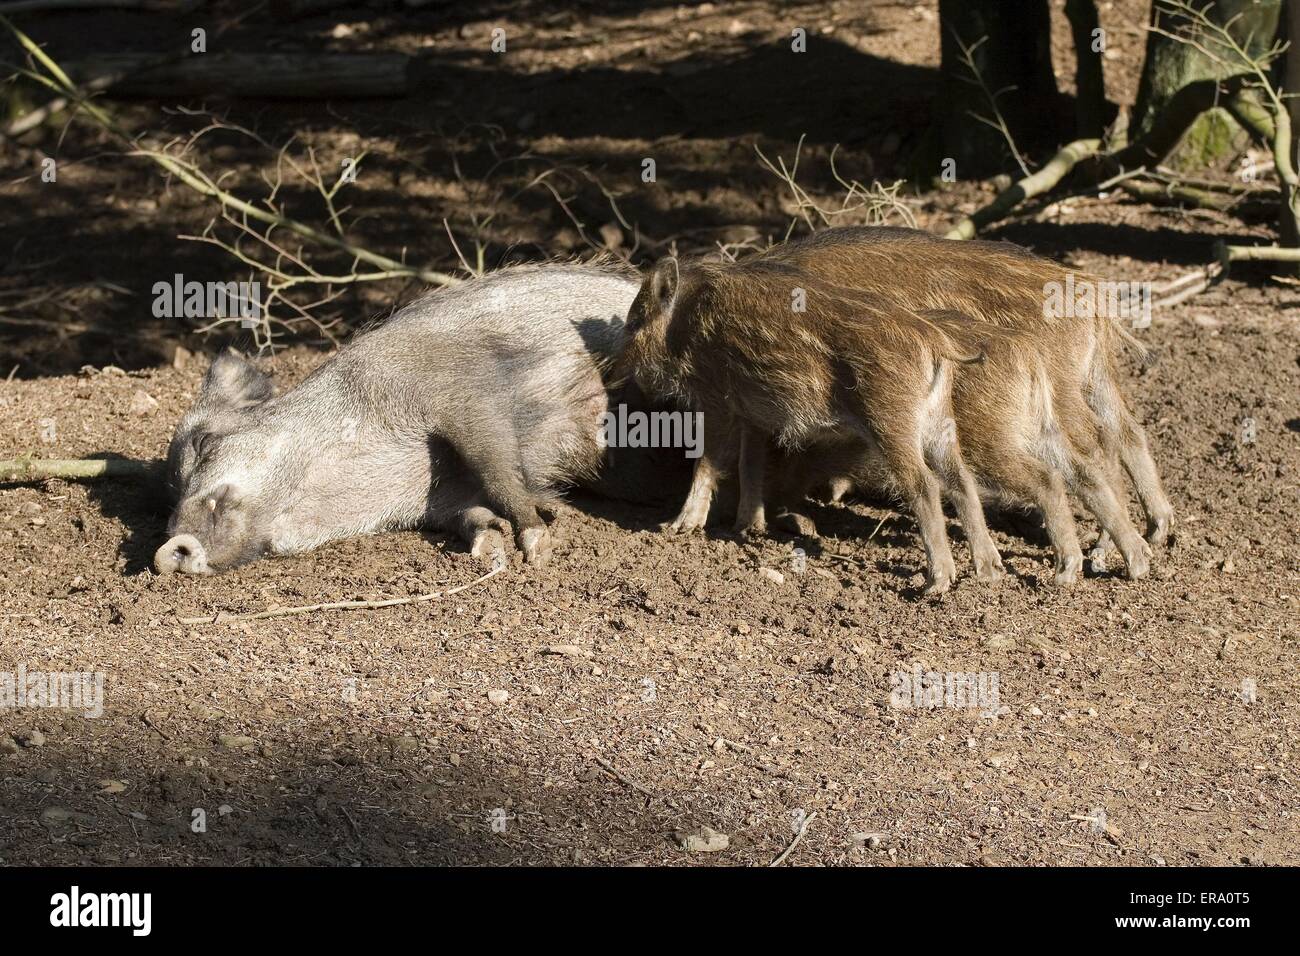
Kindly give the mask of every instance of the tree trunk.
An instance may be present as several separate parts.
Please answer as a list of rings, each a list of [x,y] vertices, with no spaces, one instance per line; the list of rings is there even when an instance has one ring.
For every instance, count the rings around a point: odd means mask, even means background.
[[[1094,32],[1100,29],[1098,13],[1095,0],[1066,0],[1065,12],[1070,23],[1076,54],[1076,136],[1084,138],[1100,138],[1105,130],[1108,112],[1105,91],[1102,51],[1094,49]]]
[[[1292,0],[1283,13],[1288,22],[1286,35],[1291,43],[1287,52],[1283,85],[1283,92],[1292,95],[1289,104],[1293,140],[1291,145],[1292,167],[1300,171],[1300,0]],[[1283,203],[1279,220],[1280,245],[1291,247],[1300,247],[1300,196],[1296,188],[1288,189],[1287,184],[1283,183]]]
[[[933,158],[955,160],[957,177],[965,179],[1007,169],[1011,151],[1004,135],[977,117],[997,122],[990,94],[995,94],[997,106],[1012,138],[1021,152],[1044,142],[1059,143],[1060,99],[1051,62],[1049,8],[1046,0],[1021,0],[1012,4],[1001,0],[940,0],[941,62],[941,88],[928,151]],[[963,47],[975,47],[973,57],[978,79],[963,59]]]
[[[1216,79],[1242,72],[1238,64],[1216,62],[1196,47],[1152,31],[1148,36],[1145,62],[1132,122],[1132,138],[1143,135],[1155,124],[1157,115],[1181,88],[1197,80]],[[1212,109],[1192,125],[1169,164],[1181,169],[1200,169],[1218,164],[1240,152],[1246,144],[1246,137],[1240,126],[1223,109]],[[1216,24],[1231,24],[1230,32],[1251,56],[1259,56],[1268,50],[1276,38],[1283,0],[1213,0],[1206,13]],[[1189,28],[1188,18],[1164,0],[1156,0],[1152,9],[1151,24],[1169,33],[1181,33]],[[1194,0],[1198,9],[1206,4],[1206,0]],[[1211,41],[1207,46],[1213,50],[1219,49]]]

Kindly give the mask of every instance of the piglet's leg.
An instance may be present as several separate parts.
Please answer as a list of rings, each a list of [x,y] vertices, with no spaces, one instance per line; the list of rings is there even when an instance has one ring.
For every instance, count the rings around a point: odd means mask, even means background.
[[[954,506],[970,546],[977,579],[986,582],[995,582],[1003,576],[1003,566],[1000,556],[988,530],[977,484],[963,459],[957,435],[955,420],[949,417],[941,421],[938,428],[932,429],[926,450],[927,461],[940,477]]]
[[[762,534],[766,529],[763,494],[767,452],[767,435],[747,425],[741,431],[738,474],[739,480],[739,499],[734,529],[739,534],[751,533]]]
[[[956,576],[956,570],[947,533],[941,498],[941,482],[928,466],[914,437],[918,427],[909,434],[898,428],[882,431],[879,437],[879,446],[895,481],[915,517],[927,560],[927,582],[923,593],[927,595],[942,594],[948,590]]]
[[[922,542],[927,558],[927,582],[923,593],[927,595],[942,594],[948,590],[956,576],[955,564],[947,535],[940,494],[940,484],[933,474],[919,470],[904,478],[902,483],[908,495],[911,509],[917,521]]]
[[[987,528],[984,512],[975,479],[962,462],[957,461],[949,491],[957,514],[970,546],[977,579],[984,582],[996,582],[1004,576],[1004,568],[998,551]]]
[[[735,437],[732,433],[732,423],[729,416],[705,413],[704,418],[704,428],[702,452],[695,465],[691,486],[680,513],[670,526],[671,530],[680,533],[687,533],[703,529],[707,522],[710,505],[719,482],[734,460],[736,453]]]

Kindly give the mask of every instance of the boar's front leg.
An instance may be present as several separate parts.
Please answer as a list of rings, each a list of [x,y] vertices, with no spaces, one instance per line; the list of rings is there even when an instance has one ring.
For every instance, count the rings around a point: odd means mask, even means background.
[[[521,458],[515,436],[504,422],[501,427],[478,431],[471,435],[450,435],[446,436],[466,465],[481,483],[484,497],[514,526],[517,544],[528,564],[544,565],[551,555],[551,540],[546,526],[538,512],[537,499],[526,487]]]

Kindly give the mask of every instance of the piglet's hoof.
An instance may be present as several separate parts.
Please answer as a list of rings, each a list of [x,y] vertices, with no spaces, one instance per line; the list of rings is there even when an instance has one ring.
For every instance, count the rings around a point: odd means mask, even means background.
[[[766,534],[767,528],[765,519],[761,518],[755,518],[747,521],[743,519],[737,520],[733,527],[733,534],[738,537],[744,538],[753,537],[760,537]]]
[[[548,530],[544,527],[534,527],[523,530],[519,536],[519,546],[528,564],[539,567],[545,565],[550,559],[552,552],[552,543]]]
[[[927,569],[926,585],[922,593],[925,596],[935,596],[944,594],[949,590],[956,577],[956,567],[950,555],[937,561]]]
[[[923,596],[937,596],[946,593],[950,590],[953,578],[945,572],[942,572],[927,576],[926,584],[922,592]]]
[[[708,513],[707,509],[692,508],[688,505],[666,529],[679,534],[687,534],[702,530],[706,525]]]
[[[1125,555],[1126,569],[1126,577],[1131,580],[1137,580],[1147,575],[1150,567],[1151,550],[1145,541],[1140,541],[1141,547]]]
[[[994,555],[977,557],[974,562],[977,581],[986,584],[997,584],[1004,580],[1007,575],[999,555]]]
[[[1067,587],[1078,583],[1083,562],[1082,554],[1075,554],[1057,559],[1054,581],[1055,586]]]
[[[772,525],[775,529],[792,535],[813,538],[818,537],[816,526],[812,519],[800,513],[794,512],[782,512],[774,517]]]

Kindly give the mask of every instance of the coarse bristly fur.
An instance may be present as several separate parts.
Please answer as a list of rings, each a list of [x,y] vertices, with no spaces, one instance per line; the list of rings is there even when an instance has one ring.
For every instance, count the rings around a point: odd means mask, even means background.
[[[598,439],[600,422],[609,401],[600,370],[622,345],[624,319],[638,288],[625,272],[602,265],[550,264],[508,268],[423,297],[355,338],[296,387],[275,396],[268,377],[236,354],[223,354],[212,365],[195,404],[179,423],[169,451],[171,489],[176,502],[168,527],[173,538],[155,555],[158,569],[210,573],[270,554],[296,553],[347,536],[411,527],[445,528],[462,534],[477,555],[495,555],[512,529],[527,561],[544,562],[551,544],[539,512],[567,483],[594,479],[605,455]]]
[[[1137,533],[1113,489],[1111,470],[1101,445],[1101,426],[1078,388],[1075,365],[1061,352],[1040,349],[1036,333],[975,323],[957,312],[923,312],[958,344],[979,345],[985,361],[955,367],[952,394],[954,415],[964,457],[977,479],[981,496],[1039,508],[1056,555],[1056,584],[1075,582],[1084,562],[1066,489],[1075,492],[1121,548],[1130,578],[1146,574],[1150,549]],[[811,523],[800,514],[800,504],[813,486],[871,475],[877,468],[874,449],[864,443],[840,442],[805,456],[786,456],[776,467],[774,499],[782,524],[796,526],[801,533],[812,533]]]
[[[1064,285],[1072,273],[1077,281],[1097,283],[1097,277],[1074,271],[1007,242],[946,240],[918,230],[889,227],[840,227],[779,245],[759,255],[762,259],[789,264],[827,282],[884,295],[912,309],[955,311],[973,323],[1027,333],[1016,341],[1021,354],[1034,353],[1058,402],[1080,395],[1093,417],[1089,425],[1079,422],[1078,435],[1095,425],[1103,454],[1112,468],[1121,462],[1133,483],[1147,520],[1147,540],[1153,545],[1163,544],[1171,534],[1174,513],[1164,491],[1142,427],[1129,408],[1119,384],[1118,354],[1123,345],[1146,351],[1113,314],[1050,315],[1045,307],[1048,284]],[[1104,532],[1094,552],[1094,562],[1101,564],[1113,536]],[[1131,550],[1124,556],[1140,565],[1142,560]]]
[[[981,361],[979,350],[960,347],[940,324],[870,294],[835,287],[781,263],[755,260],[729,265],[667,259],[647,276],[629,314],[624,362],[640,384],[652,393],[672,395],[706,416],[705,450],[696,471],[710,469],[710,421],[737,421],[741,431],[741,513],[748,521],[756,507],[761,511],[762,457],[769,437],[784,448],[797,450],[821,439],[851,436],[877,450],[887,465],[894,486],[916,514],[927,556],[927,594],[945,591],[956,575],[942,515],[941,490],[950,491],[968,537],[978,542],[977,567],[983,576],[996,576],[1001,565],[984,524],[975,484],[963,464],[951,408],[952,365]]]

